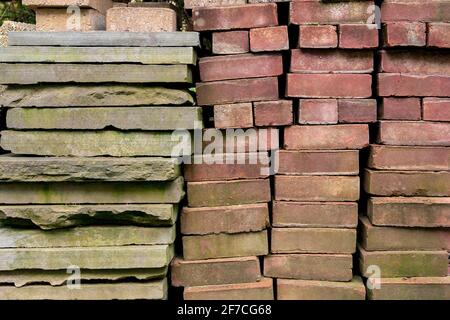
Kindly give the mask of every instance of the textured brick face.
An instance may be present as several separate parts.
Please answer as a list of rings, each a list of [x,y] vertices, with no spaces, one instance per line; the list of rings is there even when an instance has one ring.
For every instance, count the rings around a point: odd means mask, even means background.
[[[289,49],[289,45],[288,32],[287,26],[277,26],[275,27],[271,27],[251,29],[250,32],[250,49],[252,52],[271,51],[278,51],[285,50]]]
[[[338,46],[338,42],[337,27],[332,25],[301,25],[299,28],[299,35],[298,48],[335,48]]]
[[[249,31],[244,31],[239,30],[235,31],[214,32],[212,35],[212,50],[214,54],[236,54],[245,53],[249,52]]]

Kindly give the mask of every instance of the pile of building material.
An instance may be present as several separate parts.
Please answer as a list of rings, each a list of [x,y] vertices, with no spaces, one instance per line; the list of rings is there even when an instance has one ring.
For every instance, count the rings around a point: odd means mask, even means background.
[[[384,49],[380,53],[380,72],[378,76],[378,95],[382,97],[379,113],[378,142],[371,146],[368,167],[365,172],[364,188],[370,196],[367,207],[367,217],[361,218],[360,231],[361,235],[359,252],[361,273],[367,278],[368,299],[450,299],[450,278],[448,274],[448,251],[450,247],[450,62],[449,46],[450,24],[441,21],[450,21],[450,1],[426,1],[414,3],[407,1],[385,1],[382,6],[383,36]]]
[[[167,272],[174,253],[175,227],[178,205],[184,196],[184,183],[177,157],[191,154],[190,130],[202,128],[201,108],[195,107],[193,98],[188,90],[192,81],[191,69],[197,59],[195,49],[199,44],[198,33],[53,32],[19,32],[10,34],[10,46],[0,51],[0,83],[9,86],[0,95],[0,105],[7,109],[6,120],[7,129],[1,132],[1,147],[13,153],[0,157],[0,247],[0,299],[167,299]],[[176,136],[171,133],[180,128]]]

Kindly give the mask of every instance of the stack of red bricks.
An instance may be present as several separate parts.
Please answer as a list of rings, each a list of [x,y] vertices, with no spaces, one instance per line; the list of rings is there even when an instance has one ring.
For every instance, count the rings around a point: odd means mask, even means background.
[[[361,218],[360,266],[362,274],[369,279],[367,283],[369,299],[449,299],[450,278],[448,274],[448,252],[450,245],[450,66],[450,1],[399,1],[385,0],[382,6],[381,16],[383,23],[383,49],[380,53],[380,72],[378,76],[378,94],[382,99],[379,111],[378,143],[371,146],[368,168],[365,173],[365,190],[370,195],[367,208],[367,217]]]
[[[374,3],[370,1],[331,3],[316,1],[295,1],[290,3],[290,24],[298,26],[298,40],[295,49],[291,50],[290,69],[287,78],[286,96],[298,103],[295,125],[284,129],[284,149],[279,151],[279,170],[275,178],[275,200],[273,204],[273,225],[271,243],[271,255],[265,258],[264,276],[277,278],[277,299],[365,299],[365,289],[361,278],[353,275],[353,262],[352,255],[356,250],[358,215],[358,201],[360,197],[359,150],[369,145],[369,123],[376,121],[376,102],[372,97],[372,74],[374,67],[374,52],[378,45],[378,31],[372,23],[370,10]]]
[[[206,143],[203,155],[194,156],[194,163],[185,167],[188,195],[188,206],[182,209],[181,232],[183,236],[183,258],[176,259],[172,266],[172,285],[184,287],[184,299],[273,299],[273,279],[262,277],[260,256],[266,256],[269,251],[268,231],[271,194],[269,171],[269,150],[278,147],[278,134],[269,127],[289,125],[293,122],[292,101],[280,99],[278,77],[283,74],[283,60],[281,51],[289,48],[287,26],[279,26],[276,4],[263,4],[217,7],[195,7],[192,12],[194,30],[201,32],[202,38],[211,40],[211,51],[199,59],[200,81],[197,85],[197,103],[213,116],[213,128],[207,129],[204,134],[205,142],[214,136],[215,147]],[[215,148],[213,156],[207,151]],[[229,145],[225,147],[219,141]]]

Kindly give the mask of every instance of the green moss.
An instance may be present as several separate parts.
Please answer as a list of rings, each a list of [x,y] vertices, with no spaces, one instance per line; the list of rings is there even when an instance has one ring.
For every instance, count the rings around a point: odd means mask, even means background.
[[[22,1],[15,0],[11,1],[0,3],[0,27],[4,21],[13,21],[34,24],[35,22],[35,14],[29,9],[22,4]]]

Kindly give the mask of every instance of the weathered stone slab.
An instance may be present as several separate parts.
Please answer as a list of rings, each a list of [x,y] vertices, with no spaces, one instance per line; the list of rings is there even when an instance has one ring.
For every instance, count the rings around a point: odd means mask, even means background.
[[[22,287],[28,285],[47,284],[53,286],[60,286],[66,284],[67,281],[72,279],[73,273],[68,273],[67,270],[29,270],[0,271],[0,284],[11,284],[17,287]],[[158,279],[163,278],[167,275],[168,267],[149,269],[128,269],[106,270],[94,270],[86,269],[80,270],[79,277],[82,283],[85,281],[100,280],[105,282],[122,280],[126,279],[143,280]]]
[[[427,277],[405,278],[392,278],[380,279],[380,287],[375,289],[368,288],[367,291],[368,299],[373,300],[450,300],[450,276],[445,277]]]
[[[91,106],[95,107],[108,106],[106,107],[122,106],[163,105],[170,105],[193,104],[194,100],[190,93],[185,90],[171,89],[160,87],[149,87],[133,85],[83,85],[57,85],[35,86],[8,86],[6,90],[0,93],[0,105],[8,107],[68,107],[72,106],[77,107]]]
[[[273,280],[270,278],[263,278],[261,281],[250,283],[229,284],[205,286],[189,287],[184,289],[184,300],[235,300],[273,300]]]
[[[0,75],[1,73],[0,83],[5,84],[26,84],[49,83],[64,83],[68,82],[87,83],[111,82],[130,83],[188,83],[192,82],[192,76],[190,68],[186,65],[143,65],[121,64],[110,65],[106,64],[18,64],[1,63],[0,66]]]
[[[86,227],[68,228],[56,230],[21,229],[4,227],[0,228],[0,248],[39,248],[74,247],[120,246],[135,245],[149,245],[170,244],[174,242],[175,238],[175,226],[167,227],[155,228],[128,226],[84,226]]]
[[[365,277],[373,276],[373,269],[368,267],[373,265],[378,266],[381,271],[381,278],[423,277],[445,277],[448,273],[448,251],[376,251],[370,252],[359,247],[359,262],[361,274]]]
[[[22,181],[31,182],[51,182],[74,181],[122,181],[126,182],[137,181],[160,181],[173,180],[181,175],[180,168],[176,159],[171,158],[153,157],[138,157],[140,158],[128,157],[115,158],[109,157],[24,157],[7,154],[0,156],[0,181],[5,182],[18,182]]]
[[[178,210],[177,205],[169,204],[149,204],[97,205],[65,205],[28,205],[0,206],[0,219],[7,225],[28,226],[31,224],[37,226],[45,230],[84,225],[107,224],[129,224],[147,226],[169,226],[175,224]]]
[[[30,46],[28,47],[10,47],[0,48],[0,62],[4,63],[6,62],[17,63],[21,62],[26,63],[34,62],[35,63],[130,63],[153,64],[185,64],[192,65],[196,64],[196,53],[193,47],[44,47]]]
[[[373,226],[370,222],[367,217],[360,217],[360,244],[365,250],[372,251],[403,250],[442,250],[446,249],[446,245],[445,234],[438,229],[411,228],[389,227],[384,226],[382,227]]]
[[[96,10],[87,8],[81,8],[73,10],[66,8],[54,8],[42,7],[35,9],[36,17],[36,31],[55,32],[78,31],[87,32],[89,31],[106,30],[106,19],[105,15]]]
[[[8,38],[8,46],[46,46],[79,47],[90,47],[94,46],[99,47],[186,47],[196,47],[200,46],[199,32],[147,32],[137,33],[93,31],[91,32],[10,32]]]
[[[167,279],[163,279],[144,283],[120,283],[98,284],[82,284],[82,290],[74,290],[65,286],[55,287],[43,285],[29,286],[18,288],[11,286],[0,286],[0,300],[117,300],[152,299],[167,299]]]
[[[90,8],[95,9],[105,14],[107,9],[111,8],[113,6],[113,2],[110,0],[22,0],[22,4],[29,7],[33,8],[40,7],[58,7],[65,8],[71,6],[77,6],[81,8]]]
[[[432,198],[434,197],[373,197],[368,200],[367,214],[372,223],[379,226],[418,227],[450,227],[450,198],[446,197]]]
[[[216,234],[196,236],[185,236],[182,238],[183,244],[183,255],[185,260],[191,260],[208,259],[234,257],[247,256],[263,256],[268,254],[268,239],[267,230],[257,232],[230,234]]]
[[[67,182],[49,183],[4,183],[0,184],[0,203],[7,204],[94,204],[120,203],[122,204],[141,203],[178,203],[184,196],[184,187],[183,178],[179,176],[176,180],[168,182],[138,182],[134,183],[120,182],[100,183],[96,182],[76,183]]]
[[[177,31],[177,11],[168,6],[136,6],[120,7],[112,8],[107,11],[106,22],[106,31],[127,32],[173,32]]]
[[[8,129],[72,129],[99,130],[111,127],[123,130],[167,130],[182,129],[190,130],[203,128],[202,113],[202,108],[198,107],[158,107],[145,107],[85,108],[15,108],[7,112],[6,120]]]
[[[55,270],[66,269],[70,266],[74,265],[82,269],[108,269],[159,268],[167,266],[170,262],[174,254],[172,246],[166,245],[129,245],[131,246],[113,247],[89,247],[75,248],[71,247],[61,248],[31,248],[9,249],[0,249],[0,270],[4,271],[22,269],[32,269]]]
[[[318,281],[308,280],[278,279],[277,284],[277,299],[280,300],[365,300],[365,295],[366,293],[364,284],[360,277],[355,276],[351,282]]]
[[[282,254],[278,255],[271,255],[264,257],[264,276],[275,278],[297,279],[310,280],[335,281],[350,281],[352,278],[352,265],[353,267],[352,255],[314,254]]]
[[[238,257],[219,259],[214,259],[187,261],[180,258],[176,258],[172,261],[171,268],[171,273],[172,285],[178,287],[178,286],[187,287],[224,284],[241,283],[249,283],[259,281],[261,278],[260,263],[258,258],[254,256],[252,257]]]
[[[168,131],[135,132],[105,131],[19,131],[8,130],[2,132],[1,139],[1,147],[15,154],[24,155],[55,156],[80,156],[78,157],[106,156],[124,157],[131,156],[157,156],[190,155],[191,139],[190,135],[186,132],[181,133],[172,139],[172,132]],[[178,150],[176,153],[172,154],[172,150]],[[174,149],[179,145],[181,149]]]

